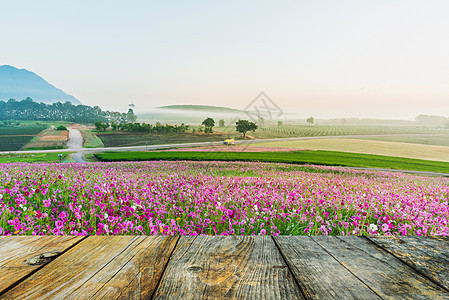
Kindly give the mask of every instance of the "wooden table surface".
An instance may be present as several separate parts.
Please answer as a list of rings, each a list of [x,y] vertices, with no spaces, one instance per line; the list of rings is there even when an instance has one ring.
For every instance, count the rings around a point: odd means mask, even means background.
[[[275,237],[211,237],[207,236],[189,237],[98,236],[84,237],[66,236],[62,237],[52,236],[40,237],[17,236],[13,237],[0,237],[0,299],[232,299],[236,298],[243,299],[449,299],[449,237],[293,237],[289,236]]]

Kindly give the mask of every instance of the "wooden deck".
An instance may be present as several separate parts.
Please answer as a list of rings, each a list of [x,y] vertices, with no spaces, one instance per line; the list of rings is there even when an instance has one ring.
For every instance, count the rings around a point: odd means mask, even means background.
[[[96,298],[115,299],[119,298],[146,299],[370,299],[449,299],[449,241],[447,237],[426,238],[418,237],[270,237],[158,237],[117,236],[107,237],[39,237],[19,236],[15,237],[0,237],[0,299],[85,299]]]

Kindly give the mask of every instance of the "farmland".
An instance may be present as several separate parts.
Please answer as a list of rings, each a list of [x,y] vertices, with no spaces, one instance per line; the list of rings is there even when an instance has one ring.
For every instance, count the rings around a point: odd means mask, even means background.
[[[29,123],[22,125],[9,125],[0,127],[0,151],[12,151],[19,150],[32,140],[36,135],[47,127],[46,125],[40,123],[36,124],[36,122],[33,124]]]
[[[23,150],[38,150],[57,149],[61,149],[65,148],[66,142],[68,138],[68,130],[56,130],[51,128],[47,128],[34,137],[32,140],[23,147]]]
[[[262,126],[253,133],[249,134],[257,138],[279,138],[298,137],[321,136],[336,136],[359,135],[380,135],[403,134],[449,134],[449,129],[434,127],[410,126],[394,126],[368,125],[364,126],[360,125],[350,125],[346,126],[332,125],[284,125],[282,126]],[[225,131],[230,132],[233,127],[227,127]]]
[[[227,137],[227,135],[221,134],[188,133],[176,134],[148,134],[136,132],[108,132],[104,133],[98,132],[94,132],[101,140],[106,147],[136,146],[177,143],[188,143],[201,142],[220,141]]]
[[[295,149],[296,148],[318,150],[335,151],[350,152],[401,157],[430,160],[443,161],[449,161],[449,147],[429,145],[395,142],[376,140],[371,140],[347,138],[333,138],[329,139],[315,139],[273,142],[259,143],[255,143],[251,145],[251,148],[267,147],[282,147]]]
[[[444,162],[414,159],[395,157],[332,151],[306,151],[274,152],[270,151],[264,152],[223,152],[179,151],[143,152],[107,152],[93,154],[96,158],[102,161],[130,161],[169,160],[173,161],[180,160],[205,161],[249,161],[272,162],[299,164],[308,164],[334,166],[377,168],[382,168],[431,172],[449,173],[449,162]]]
[[[284,164],[238,162],[159,162],[76,164],[0,164],[0,175],[2,202],[0,209],[0,234],[73,235],[235,235],[449,235],[448,217],[449,178],[426,177],[384,172],[350,170],[328,167],[297,166]]]
[[[390,142],[410,143],[413,144],[432,145],[449,147],[449,135],[445,134],[443,135],[431,134],[427,135],[414,135],[400,136],[402,135],[394,136],[385,136],[381,137],[371,136],[366,136],[362,138],[361,137],[358,139],[371,140],[376,140]]]

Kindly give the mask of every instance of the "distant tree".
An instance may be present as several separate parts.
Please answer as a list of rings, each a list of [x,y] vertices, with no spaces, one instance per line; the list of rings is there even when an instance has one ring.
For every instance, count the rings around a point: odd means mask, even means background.
[[[261,116],[259,115],[257,115],[258,119],[258,122],[259,126],[263,126],[264,124],[265,119]]]
[[[307,118],[306,122],[307,120],[307,124],[308,123],[312,125],[314,124],[314,120],[313,116],[309,116],[311,117]]]
[[[134,113],[133,109],[130,108],[128,111],[126,118],[127,122],[131,123],[136,122],[137,118],[137,117]]]
[[[107,123],[102,123],[102,125],[101,126],[103,131],[107,131],[106,130],[109,126],[109,124]]]
[[[202,123],[202,125],[204,125],[206,127],[211,127],[215,126],[215,121],[211,118],[209,117],[205,119]]]
[[[243,137],[246,138],[246,134],[249,130],[250,131],[254,132],[259,127],[253,122],[248,121],[250,120],[240,120],[236,122],[236,131],[237,131],[243,134]]]
[[[212,128],[215,126],[215,121],[211,118],[209,117],[205,119],[202,123],[205,127],[205,133],[211,133],[213,132]]]
[[[445,125],[447,121],[448,123],[448,118],[444,117],[445,116],[429,115],[425,115],[421,114],[414,118],[419,123],[426,125]]]
[[[116,122],[111,122],[111,127],[113,131],[116,131],[118,128],[118,124],[114,123]]]
[[[225,121],[222,119],[220,119],[219,122],[219,127],[225,127]]]
[[[94,124],[97,130],[100,131],[100,130],[105,131],[109,126],[109,124],[108,123],[104,123],[100,121],[96,121],[98,122],[94,122],[96,123]]]
[[[56,130],[67,130],[66,126],[62,125],[61,125],[57,127]]]
[[[283,123],[282,121],[278,121],[277,123],[279,128],[280,127],[284,124]]]
[[[98,121],[94,123],[95,126],[97,131],[103,130],[102,129],[102,122],[100,121]]]

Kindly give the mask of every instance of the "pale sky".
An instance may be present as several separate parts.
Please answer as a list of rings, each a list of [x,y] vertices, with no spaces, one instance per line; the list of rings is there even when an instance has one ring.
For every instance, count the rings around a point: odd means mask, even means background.
[[[173,104],[198,104],[219,105],[242,109],[263,90],[285,111],[322,118],[339,117],[367,117],[412,119],[419,113],[449,116],[449,1],[378,0],[326,1],[262,1],[174,1],[38,0],[0,0],[0,65],[7,64],[33,71],[57,87],[74,96],[87,105],[98,105],[105,109],[125,111],[131,102],[136,105],[135,111],[145,111],[157,106]]]

